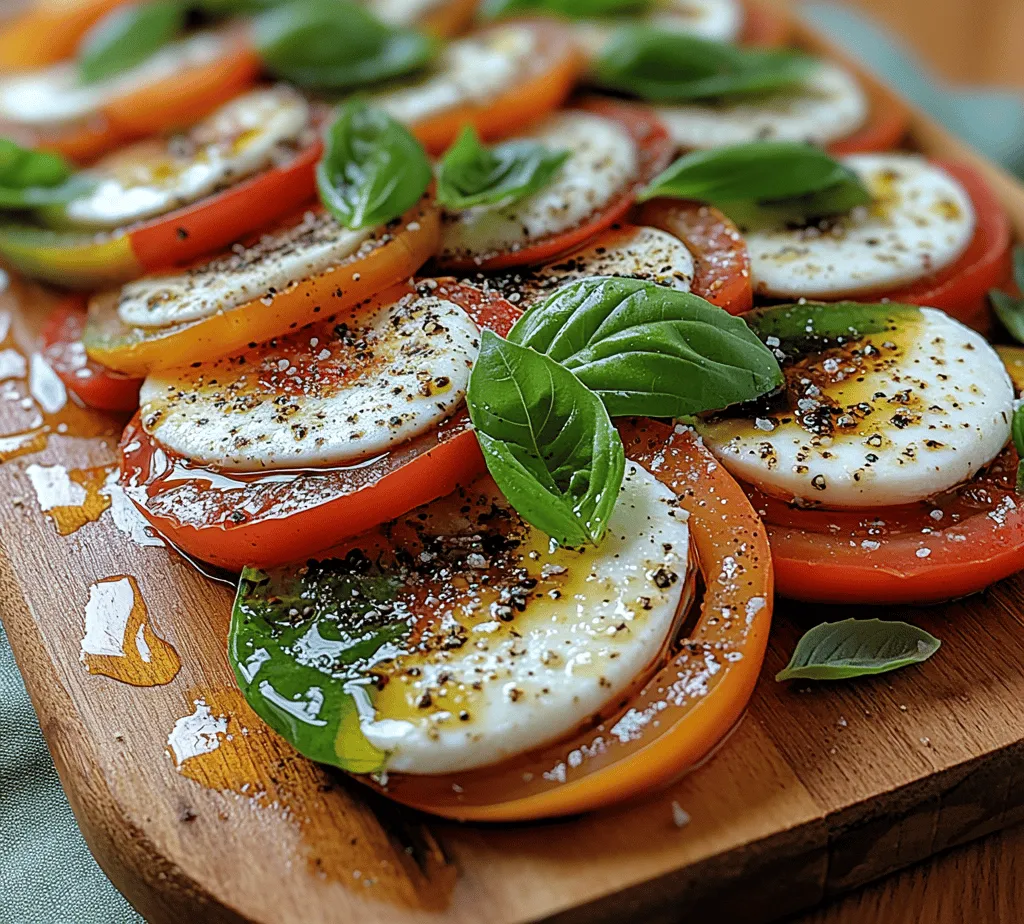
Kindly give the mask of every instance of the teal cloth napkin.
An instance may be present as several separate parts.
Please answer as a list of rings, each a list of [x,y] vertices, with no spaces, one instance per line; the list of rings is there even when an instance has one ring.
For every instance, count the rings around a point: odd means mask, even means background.
[[[0,924],[137,924],[142,920],[108,882],[88,852],[63,793],[3,631],[0,626]],[[907,96],[979,150],[1024,177],[1024,106],[1020,95],[997,91],[955,90],[934,80],[905,48],[872,23],[847,8],[827,3],[805,3],[803,11],[813,24],[842,43]]]

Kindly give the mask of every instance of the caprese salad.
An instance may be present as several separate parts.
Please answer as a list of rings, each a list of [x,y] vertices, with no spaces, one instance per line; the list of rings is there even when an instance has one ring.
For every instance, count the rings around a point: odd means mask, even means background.
[[[780,46],[785,24],[738,0],[505,0],[476,6],[463,0],[78,1],[57,11],[41,1],[0,32],[0,258],[11,270],[73,290],[45,326],[45,357],[81,403],[124,415],[119,485],[170,546],[238,581],[227,649],[240,688],[255,711],[304,755],[352,773],[399,801],[456,819],[519,820],[583,812],[661,786],[704,759],[739,719],[760,672],[775,594],[829,603],[927,603],[973,593],[1024,568],[1024,527],[1018,470],[1024,427],[1006,357],[990,345],[989,293],[1010,283],[1010,221],[976,169],[899,149],[905,111],[844,66]],[[887,670],[931,656],[938,643],[909,626],[854,620],[823,629],[830,643],[800,647],[782,677],[829,678]],[[1024,339],[1024,307],[1011,290],[993,296],[1002,325]],[[65,35],[14,55],[18,36],[39,35],[59,21]]]

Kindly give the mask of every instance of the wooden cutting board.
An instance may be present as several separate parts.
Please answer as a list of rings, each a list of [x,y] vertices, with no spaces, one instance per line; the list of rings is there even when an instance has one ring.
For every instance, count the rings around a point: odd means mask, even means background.
[[[841,608],[779,604],[763,677],[745,718],[714,757],[675,785],[637,802],[574,820],[492,828],[440,822],[398,806],[297,756],[249,711],[235,689],[224,652],[232,589],[209,580],[146,534],[108,482],[120,420],[67,407],[32,355],[36,330],[53,299],[37,289],[13,282],[0,303],[0,388],[0,611],[67,793],[90,846],[108,875],[150,922],[239,922],[267,924],[560,921],[677,920],[712,911],[716,920],[769,921],[1024,817],[1024,580],[1014,579],[967,600],[927,610],[892,608],[877,615],[919,623],[944,641],[940,653],[921,667],[858,682],[802,687],[773,682],[803,629],[820,621],[854,615]],[[976,158],[918,114],[912,142],[927,153],[962,159]],[[978,164],[1002,196],[1024,235],[1024,194],[992,165]]]

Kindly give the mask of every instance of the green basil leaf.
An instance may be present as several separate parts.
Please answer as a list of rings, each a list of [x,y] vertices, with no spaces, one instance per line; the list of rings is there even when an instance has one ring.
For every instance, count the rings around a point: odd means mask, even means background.
[[[989,298],[995,313],[1000,322],[1011,336],[1019,343],[1024,343],[1024,297],[1003,292],[992,288],[989,292]],[[1014,247],[1013,256],[1013,271],[1014,279],[1018,293],[1024,293],[1024,246]]]
[[[1020,494],[1024,493],[1024,405],[1020,405],[1014,412],[1011,425],[1011,433],[1014,446],[1019,458],[1016,476],[1016,492]]]
[[[648,101],[668,103],[739,96],[787,89],[801,83],[817,66],[816,59],[798,51],[743,47],[699,38],[682,32],[639,25],[618,28],[603,47],[592,68],[592,79],[599,86],[637,96]]]
[[[118,8],[97,22],[83,38],[78,51],[78,72],[81,83],[94,83],[131,69],[147,59],[177,36],[185,25],[186,5],[175,0],[150,0]]]
[[[418,31],[386,25],[361,5],[351,0],[300,0],[267,10],[255,22],[255,43],[267,68],[278,76],[304,87],[327,89],[344,89],[362,86],[410,73],[425,66],[434,54],[436,42]]]
[[[536,141],[522,139],[507,141],[489,148],[482,145],[474,128],[467,125],[439,163],[437,174],[437,201],[451,210],[460,210],[482,205],[494,206],[511,204],[521,200],[547,185],[570,155],[568,150],[553,150]]]
[[[802,635],[788,665],[775,676],[778,681],[798,679],[819,680],[836,680],[883,673],[927,660],[939,649],[941,642],[924,630],[904,622],[873,619],[849,619],[834,623],[822,623]]]
[[[482,17],[488,19],[532,13],[549,14],[576,20],[597,18],[642,13],[652,8],[655,0],[484,0],[481,9]]]
[[[742,320],[694,295],[641,280],[613,277],[591,277],[561,288],[542,303],[535,304],[515,323],[508,340],[545,354],[572,371],[581,382],[601,397],[612,417],[634,415],[662,417],[689,416],[751,400],[782,386],[784,379],[775,356]]]
[[[353,230],[381,225],[401,215],[419,200],[433,179],[430,164],[422,146],[406,128],[381,109],[368,106],[365,102],[355,99],[345,104],[325,135],[325,150],[315,172],[322,202],[343,225]]]
[[[798,142],[765,142],[741,144],[709,151],[694,151],[678,159],[650,183],[639,195],[642,200],[658,197],[668,197],[703,201],[719,206],[740,224],[752,224],[758,221],[780,222],[808,217],[842,213],[871,201],[871,195],[855,172],[815,147]]]
[[[385,755],[367,741],[361,732],[355,701],[345,684],[365,678],[365,663],[384,646],[405,637],[412,629],[408,606],[391,605],[400,583],[394,575],[385,574],[364,557],[332,560],[266,572],[249,568],[242,573],[233,609],[229,634],[229,657],[241,691],[256,713],[306,757],[356,773],[372,772],[382,767]]]
[[[8,139],[0,138],[0,209],[7,210],[29,209],[65,203],[82,194],[95,185],[93,181],[82,175],[75,175],[73,168],[64,158],[54,153],[27,149]]]
[[[190,6],[210,16],[225,16],[258,13],[283,4],[292,0],[191,0]]]
[[[547,356],[505,340],[484,329],[480,353],[470,377],[466,402],[491,476],[520,516],[564,546],[576,547],[601,541],[618,496],[624,473],[624,451],[621,440],[600,398],[584,386],[572,373]]]

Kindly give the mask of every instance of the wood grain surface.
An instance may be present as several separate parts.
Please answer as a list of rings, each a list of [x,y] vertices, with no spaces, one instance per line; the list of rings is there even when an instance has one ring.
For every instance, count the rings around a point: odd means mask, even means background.
[[[0,441],[0,454],[15,455],[0,467],[0,558],[1,614],[65,787],[88,842],[107,873],[151,922],[459,922],[675,920],[714,915],[715,920],[770,921],[798,911],[950,847],[1024,819],[1024,673],[1024,581],[1016,579],[965,601],[930,610],[894,609],[884,615],[916,621],[944,640],[940,654],[919,668],[855,683],[812,686],[775,684],[770,677],[785,663],[800,632],[824,617],[819,607],[780,605],[761,684],[746,717],[714,758],[668,789],[611,811],[544,825],[487,827],[441,823],[395,806],[351,781],[299,758],[251,714],[234,688],[223,649],[232,591],[203,577],[166,548],[139,545],[121,530],[128,528],[116,499],[73,532],[62,528],[62,503],[42,512],[33,480],[59,466],[93,485],[112,462],[117,420],[48,409],[25,375],[10,376],[0,406],[0,433],[24,432],[29,453],[17,455],[17,440]],[[4,348],[31,352],[34,324],[49,306],[41,291],[15,284],[0,302],[16,325]],[[112,666],[86,624],[128,594],[120,634],[125,664]],[[921,117],[915,117],[914,140],[923,150],[960,158],[970,154]],[[996,169],[981,165],[1014,213],[1019,233],[1024,230],[1024,194]],[[864,892],[858,912],[888,922],[896,918]]]

